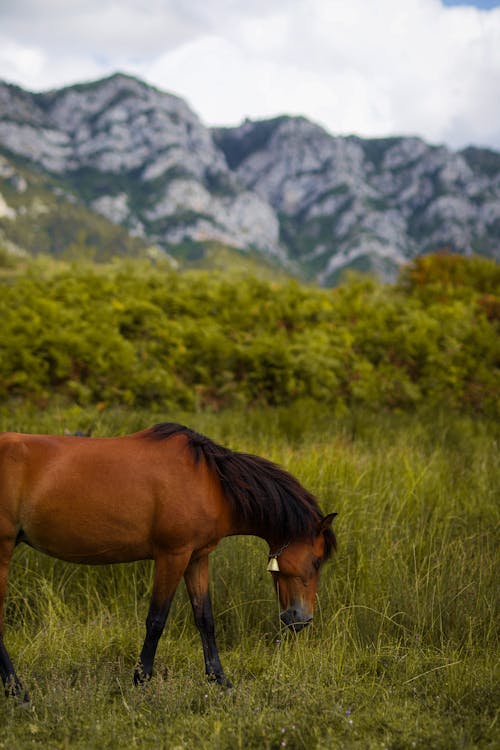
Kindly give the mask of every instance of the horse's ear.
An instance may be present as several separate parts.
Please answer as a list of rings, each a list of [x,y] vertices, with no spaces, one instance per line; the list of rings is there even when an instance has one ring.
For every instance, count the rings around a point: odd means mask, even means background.
[[[334,519],[338,514],[339,513],[333,512],[324,517],[320,523],[318,534],[322,533],[323,532],[331,526]]]

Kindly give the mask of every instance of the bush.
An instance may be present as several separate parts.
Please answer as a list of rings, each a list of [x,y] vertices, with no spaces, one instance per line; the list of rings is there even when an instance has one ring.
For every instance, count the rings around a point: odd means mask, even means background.
[[[351,276],[336,290],[319,290],[293,282],[273,283],[249,277],[244,280],[200,272],[179,273],[142,262],[117,262],[107,267],[79,264],[52,267],[34,261],[26,273],[4,277],[0,300],[0,399],[22,398],[41,404],[56,393],[82,404],[95,403],[219,408],[239,404],[287,405],[299,399],[312,399],[337,412],[356,404],[372,409],[412,409],[422,404],[448,407],[457,411],[498,413],[499,321],[499,269],[493,262],[449,256],[426,256],[405,269],[397,286],[383,285],[363,276]]]

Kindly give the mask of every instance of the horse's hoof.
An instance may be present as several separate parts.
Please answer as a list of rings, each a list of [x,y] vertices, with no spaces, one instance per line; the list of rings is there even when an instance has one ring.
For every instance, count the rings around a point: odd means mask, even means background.
[[[230,690],[234,687],[230,680],[223,674],[217,674],[211,673],[207,675],[210,682],[215,682],[219,685],[225,689]]]
[[[134,671],[133,681],[135,686],[137,687],[144,686],[151,678],[151,674],[145,674],[141,672],[136,671],[135,673]]]
[[[11,698],[21,707],[26,708],[31,706],[30,699],[28,693],[24,691],[21,685],[10,685],[5,688],[5,694],[7,698]]]

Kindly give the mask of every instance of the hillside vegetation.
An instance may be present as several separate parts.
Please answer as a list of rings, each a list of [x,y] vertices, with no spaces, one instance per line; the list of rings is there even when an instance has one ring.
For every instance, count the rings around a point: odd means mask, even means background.
[[[0,278],[0,399],[5,403],[17,398],[42,406],[57,396],[84,406],[91,404],[194,409],[260,405],[285,406],[307,399],[338,416],[358,406],[371,410],[411,410],[420,407],[499,416],[499,373],[500,269],[493,261],[449,255],[423,256],[404,269],[396,285],[385,285],[367,277],[352,275],[335,290],[323,290],[288,281],[271,281],[241,272],[230,275],[192,271],[178,274],[169,267],[138,261],[121,261],[100,267],[89,264],[56,264],[45,259],[31,262],[22,271],[6,270]]]

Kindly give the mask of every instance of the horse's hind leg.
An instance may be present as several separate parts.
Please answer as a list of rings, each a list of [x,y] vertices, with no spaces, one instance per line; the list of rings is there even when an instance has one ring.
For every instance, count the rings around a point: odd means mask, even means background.
[[[28,702],[28,697],[25,693],[17,676],[10,658],[3,641],[3,616],[9,566],[15,544],[13,539],[7,538],[0,538],[0,674],[5,690],[6,695],[11,695],[24,702]]]

